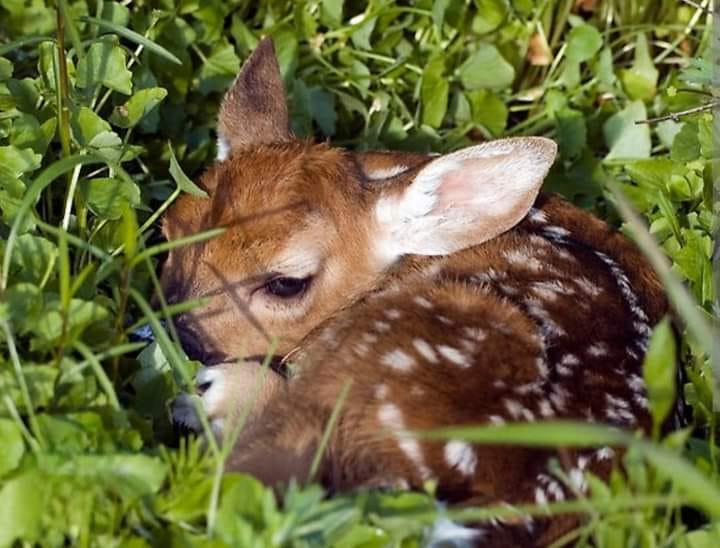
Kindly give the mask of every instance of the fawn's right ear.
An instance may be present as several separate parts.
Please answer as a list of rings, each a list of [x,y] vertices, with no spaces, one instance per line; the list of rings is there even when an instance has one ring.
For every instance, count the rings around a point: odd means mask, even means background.
[[[288,141],[292,136],[289,127],[289,117],[286,97],[281,76],[271,38],[263,38],[246,62],[232,86],[224,97],[219,113],[218,128],[218,160],[224,160],[233,151],[239,148],[261,144]]]

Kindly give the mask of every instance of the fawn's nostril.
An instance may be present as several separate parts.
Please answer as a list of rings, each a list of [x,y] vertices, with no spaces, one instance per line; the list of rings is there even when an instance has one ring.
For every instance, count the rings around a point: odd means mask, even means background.
[[[201,382],[197,384],[196,388],[199,395],[203,395],[210,387],[212,383],[211,381],[204,381],[206,382]]]

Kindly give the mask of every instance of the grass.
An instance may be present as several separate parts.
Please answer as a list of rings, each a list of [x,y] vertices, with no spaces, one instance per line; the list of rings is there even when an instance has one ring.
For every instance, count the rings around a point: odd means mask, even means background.
[[[191,180],[215,156],[214,121],[220,98],[261,35],[273,35],[289,95],[294,132],[351,147],[447,151],[481,140],[508,135],[548,135],[560,144],[560,157],[547,180],[546,190],[559,192],[635,237],[662,277],[675,308],[679,336],[676,342],[666,322],[657,327],[645,369],[656,424],[669,412],[676,390],[693,410],[689,426],[665,436],[640,437],[583,424],[551,423],[433,433],[491,443],[625,445],[624,475],[617,470],[607,482],[588,476],[592,494],[567,502],[518,508],[494,507],[447,511],[455,518],[482,521],[510,515],[579,512],[588,517],[585,525],[564,540],[595,546],[715,546],[720,538],[720,492],[716,438],[718,361],[712,347],[718,339],[717,283],[712,264],[718,209],[713,119],[712,19],[709,0],[421,0],[409,2],[323,0],[202,2],[166,0],[151,6],[144,2],[0,2],[0,332],[0,544],[94,545],[197,544],[323,546],[416,545],[439,514],[429,484],[427,493],[363,493],[326,499],[317,485],[290,486],[280,507],[271,492],[251,478],[222,472],[227,446],[177,439],[168,419],[167,402],[188,386],[198,364],[185,359],[172,328],[166,334],[159,321],[200,302],[150,308],[149,299],[157,290],[157,261],[169,247],[215,236],[213,230],[170,245],[158,239],[157,220],[181,192],[198,193]],[[150,322],[158,342],[148,345],[128,339],[135,326]],[[685,383],[676,387],[674,367],[683,367]],[[679,363],[670,358],[677,343]],[[551,472],[567,482],[559,467]]]

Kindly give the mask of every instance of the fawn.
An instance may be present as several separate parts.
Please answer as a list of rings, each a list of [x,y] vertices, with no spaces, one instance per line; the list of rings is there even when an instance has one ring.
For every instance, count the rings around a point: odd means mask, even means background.
[[[297,139],[292,136],[283,85],[270,40],[261,41],[224,99],[219,114],[219,159],[199,180],[209,199],[184,195],[168,210],[162,226],[167,239],[174,239],[212,227],[227,227],[219,238],[170,251],[161,281],[169,302],[200,297],[210,298],[207,307],[177,316],[175,323],[188,353],[206,364],[197,377],[203,405],[218,433],[235,419],[248,397],[272,338],[277,338],[276,355],[298,365],[289,379],[278,365],[265,384],[230,459],[228,468],[252,473],[269,484],[305,477],[335,403],[349,378],[353,381],[320,463],[318,477],[330,491],[380,487],[417,489],[434,479],[438,498],[453,503],[540,502],[560,500],[585,487],[584,471],[606,476],[614,460],[612,447],[593,451],[532,449],[418,440],[403,433],[446,426],[569,418],[642,429],[651,426],[640,366],[651,329],[668,308],[660,283],[635,246],[603,222],[557,197],[538,194],[556,155],[556,144],[545,138],[513,138],[484,143],[442,156],[385,152],[357,153]],[[578,524],[570,515],[518,526],[499,524],[482,532],[483,545],[545,545]],[[196,427],[198,421],[182,397],[173,407],[176,420]],[[546,471],[550,458],[558,459],[574,483],[570,487]]]

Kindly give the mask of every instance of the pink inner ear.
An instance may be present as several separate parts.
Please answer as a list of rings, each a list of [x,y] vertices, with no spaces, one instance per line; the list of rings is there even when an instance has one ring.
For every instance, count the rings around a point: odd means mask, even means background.
[[[499,156],[464,160],[454,169],[442,175],[442,180],[439,186],[438,195],[437,209],[443,210],[453,206],[467,204],[475,199],[484,186],[502,184],[498,177],[497,167],[506,156]]]

